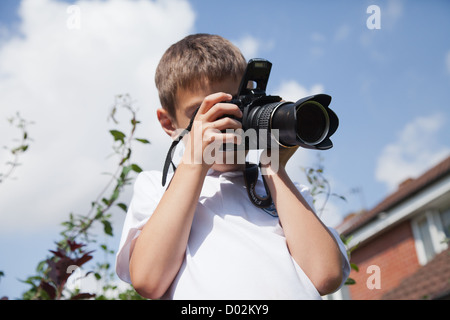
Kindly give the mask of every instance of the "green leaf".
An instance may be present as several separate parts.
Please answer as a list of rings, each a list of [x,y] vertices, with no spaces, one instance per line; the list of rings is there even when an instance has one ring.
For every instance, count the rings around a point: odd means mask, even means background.
[[[24,145],[20,146],[11,150],[12,154],[14,154],[14,155],[19,152],[24,152],[28,149],[28,145]]]
[[[347,246],[349,244],[353,237],[353,235],[346,237],[345,236],[341,234],[340,237],[342,242]]]
[[[131,169],[136,172],[139,173],[143,171],[137,164],[131,164]]]
[[[122,209],[122,210],[126,212],[128,211],[127,206],[127,205],[123,203],[119,203],[116,205]]]
[[[125,137],[127,136],[122,132],[117,130],[110,130],[110,132],[114,138],[115,141],[121,141],[123,142]]]
[[[118,190],[120,189],[115,189],[112,194],[109,200],[109,204],[112,205],[114,201],[116,201],[118,199],[120,191]]]
[[[47,263],[47,260],[42,260],[44,261],[40,261],[37,266],[36,269],[37,272],[41,272],[45,270],[44,269]]]
[[[356,264],[352,263],[350,263],[351,269],[355,270],[355,271],[359,272],[359,268]]]
[[[112,236],[113,235],[112,231],[112,227],[111,223],[107,220],[103,220],[100,222],[102,222],[104,226],[104,230],[105,234]]]
[[[136,138],[134,139],[142,143],[146,144],[150,144],[150,141],[146,139],[140,138]]]
[[[347,278],[346,282],[345,280],[345,285],[352,285],[356,284],[356,281],[355,280],[351,278]]]

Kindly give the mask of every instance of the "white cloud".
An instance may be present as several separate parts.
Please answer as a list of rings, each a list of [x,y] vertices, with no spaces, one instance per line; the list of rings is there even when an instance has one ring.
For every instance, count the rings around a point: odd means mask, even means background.
[[[311,95],[320,93],[324,93],[324,88],[322,84],[315,84],[309,89],[301,85],[294,80],[286,80],[281,83],[279,87],[275,92],[285,100],[292,101],[296,101],[304,97]]]
[[[253,37],[249,35],[248,35],[234,42],[236,46],[240,49],[244,56],[248,59],[250,59],[256,56],[261,46],[260,41]]]
[[[387,145],[383,150],[377,161],[377,166],[375,175],[377,180],[386,184],[390,191],[395,190],[399,183],[408,178],[415,178],[444,158],[450,154],[450,148],[441,145],[437,142],[440,129],[444,127],[445,119],[442,114],[434,114],[429,116],[417,118],[405,126],[398,136],[397,140]]]
[[[138,117],[143,123],[137,135],[150,139],[153,145],[142,149],[136,149],[136,160],[146,169],[157,169],[162,165],[168,142],[155,118],[155,111],[159,104],[153,78],[157,63],[167,47],[192,32],[195,16],[188,2],[184,0],[152,1],[145,0],[129,1],[114,0],[104,1],[77,1],[70,4],[79,7],[79,28],[68,28],[68,22],[74,11],[67,12],[69,4],[53,0],[23,0],[19,9],[21,35],[13,35],[0,43],[0,95],[3,99],[0,113],[0,133],[4,146],[17,134],[6,123],[5,119],[19,111],[23,117],[37,123],[29,128],[29,134],[35,140],[21,160],[22,164],[16,171],[17,180],[8,181],[0,185],[0,227],[2,231],[22,229],[26,231],[56,224],[67,218],[69,212],[84,213],[107,180],[100,173],[110,171],[115,167],[114,159],[107,160],[112,140],[107,131],[114,125],[105,121],[117,93],[129,93],[140,109]],[[1,166],[7,160],[7,154],[0,149]],[[130,118],[123,118],[123,125],[128,122]]]
[[[244,56],[247,60],[260,57],[262,51],[268,51],[272,49],[274,45],[274,41],[265,41],[264,43],[260,40],[250,35],[245,35],[241,38],[236,40],[232,40],[233,44],[235,44],[241,51]]]

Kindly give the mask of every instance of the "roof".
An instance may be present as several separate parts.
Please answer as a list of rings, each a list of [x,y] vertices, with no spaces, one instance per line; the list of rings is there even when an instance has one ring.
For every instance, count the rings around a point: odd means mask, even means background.
[[[450,297],[450,248],[439,254],[432,260],[413,274],[402,281],[397,287],[383,295],[381,299],[394,300],[406,300],[429,299],[444,299]]]
[[[381,213],[414,196],[424,188],[429,185],[437,181],[441,178],[450,173],[450,155],[448,157],[433,167],[417,178],[415,179],[410,178],[401,183],[396,191],[389,195],[372,209],[352,216],[348,219],[345,219],[336,229],[342,234],[346,235],[367,224],[374,219]]]

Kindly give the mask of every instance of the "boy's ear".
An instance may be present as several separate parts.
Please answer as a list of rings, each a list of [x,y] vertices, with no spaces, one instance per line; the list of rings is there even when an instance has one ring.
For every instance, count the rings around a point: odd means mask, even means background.
[[[176,129],[175,122],[166,110],[162,108],[158,108],[160,109],[157,109],[157,117],[164,131],[170,136],[172,136],[172,135]]]

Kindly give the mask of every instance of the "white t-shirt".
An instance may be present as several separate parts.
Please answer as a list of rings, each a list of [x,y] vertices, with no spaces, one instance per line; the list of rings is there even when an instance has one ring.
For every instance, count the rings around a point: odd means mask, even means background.
[[[258,208],[251,203],[246,191],[242,172],[230,172],[222,173],[210,170],[206,176],[195,214],[183,263],[175,279],[163,298],[168,299],[320,299],[320,295],[312,283],[289,253],[283,231],[275,212]],[[161,185],[161,172],[147,171],[139,174],[135,183],[133,197],[125,221],[119,249],[116,258],[116,272],[123,281],[130,282],[129,265],[132,241],[138,237],[141,230],[157,206],[165,190]],[[337,241],[344,258],[342,267],[345,280],[348,276],[350,271],[345,248],[335,230],[330,229]],[[307,188],[296,185],[312,208],[312,198]],[[263,182],[259,179],[256,190],[259,194],[264,195]],[[311,254],[320,254],[320,252],[311,252]]]

